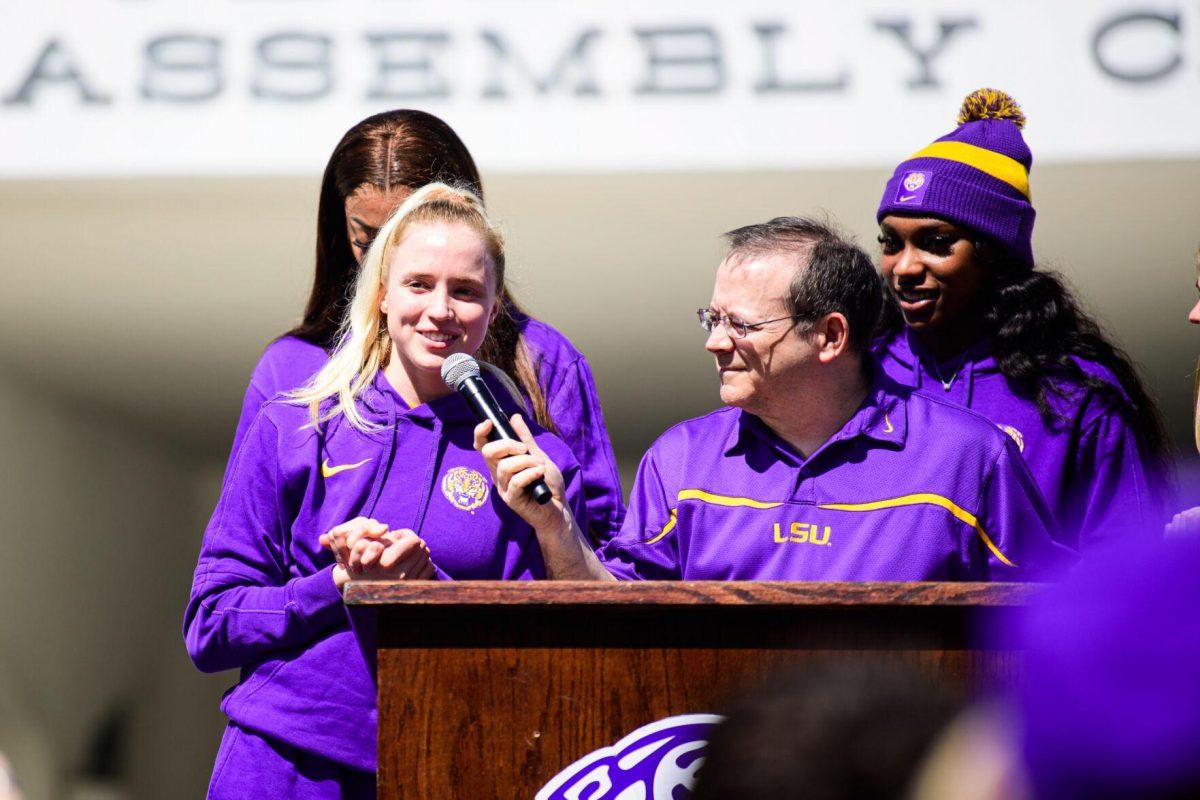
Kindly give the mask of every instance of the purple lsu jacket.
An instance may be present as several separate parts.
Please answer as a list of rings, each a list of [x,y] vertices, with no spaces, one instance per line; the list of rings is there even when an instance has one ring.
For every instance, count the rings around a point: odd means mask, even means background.
[[[1022,580],[1054,574],[1071,564],[1073,552],[1050,541],[1054,522],[1010,438],[975,413],[914,393],[878,374],[866,400],[845,426],[805,460],[756,417],[731,406],[674,426],[655,442],[640,465],[622,531],[598,554],[611,573],[625,579],[863,581]]]
[[[535,365],[539,383],[558,431],[583,469],[583,489],[586,498],[590,531],[595,541],[604,542],[619,529],[624,516],[623,496],[616,464],[590,367],[584,357],[559,331],[539,321],[521,314],[518,320]],[[263,403],[280,393],[303,386],[324,364],[329,355],[318,346],[293,336],[283,336],[269,345],[254,370],[246,393],[234,438],[233,453]]]
[[[220,500],[206,529],[184,622],[185,643],[195,664],[205,672],[241,668],[240,682],[223,698],[222,709],[238,726],[359,770],[376,769],[376,698],[370,665],[360,649],[332,575],[333,556],[317,542],[321,533],[358,516],[373,517],[395,529],[411,528],[428,543],[434,563],[451,579],[544,579],[545,569],[535,532],[492,492],[487,466],[473,447],[474,416],[458,394],[410,409],[381,374],[359,400],[364,412],[381,429],[368,434],[353,428],[341,415],[317,428],[308,427],[308,409],[277,401],[264,404],[245,433],[225,478]],[[580,469],[567,447],[555,437],[534,427],[539,444],[563,471],[572,512],[585,521]]]
[[[899,383],[974,411],[986,417],[1014,440],[1057,521],[1059,542],[1083,552],[1109,541],[1136,538],[1159,539],[1168,516],[1168,487],[1153,484],[1158,479],[1141,454],[1134,434],[1116,409],[1091,388],[1062,384],[1064,397],[1051,396],[1051,406],[1061,419],[1049,425],[1043,420],[1034,401],[1014,394],[985,341],[977,344],[962,356],[940,366],[907,328],[877,345],[877,354],[886,373]],[[1117,385],[1115,377],[1096,363],[1077,361],[1087,373]],[[934,375],[949,376],[958,372],[948,391]]]

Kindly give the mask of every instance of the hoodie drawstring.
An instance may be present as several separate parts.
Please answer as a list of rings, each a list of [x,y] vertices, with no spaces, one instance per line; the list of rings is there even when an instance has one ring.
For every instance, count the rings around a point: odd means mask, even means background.
[[[435,416],[433,420],[433,427],[430,452],[426,460],[427,470],[424,482],[425,496],[419,506],[418,516],[413,525],[413,531],[420,535],[422,530],[425,516],[431,503],[433,488],[438,467],[444,460],[444,449],[448,444],[442,434],[443,425],[441,419]]]
[[[966,382],[966,392],[965,407],[969,409],[972,405],[973,396],[975,360],[972,358],[968,358],[963,378]]]

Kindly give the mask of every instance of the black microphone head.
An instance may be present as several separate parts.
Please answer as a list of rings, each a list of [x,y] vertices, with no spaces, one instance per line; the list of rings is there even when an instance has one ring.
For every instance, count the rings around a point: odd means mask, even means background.
[[[480,376],[480,367],[477,361],[471,356],[465,353],[455,353],[445,359],[440,371],[444,383],[450,388],[457,391],[462,381],[468,378]]]

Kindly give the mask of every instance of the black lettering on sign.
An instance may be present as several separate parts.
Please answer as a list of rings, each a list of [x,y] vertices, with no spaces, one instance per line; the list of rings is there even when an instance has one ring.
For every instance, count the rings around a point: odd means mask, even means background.
[[[793,78],[787,81],[780,76],[777,53],[777,40],[787,32],[787,27],[779,23],[758,23],[754,25],[754,32],[760,41],[763,58],[763,74],[753,89],[760,94],[796,92],[835,92],[845,90],[849,84],[849,72],[844,66],[831,76],[822,78]]]
[[[445,49],[451,37],[445,32],[432,31],[428,32],[397,32],[366,35],[368,43],[376,50],[377,60],[376,79],[366,95],[372,100],[404,100],[422,98],[440,98],[450,95],[449,83],[435,68],[434,57],[437,52]]]
[[[100,93],[89,85],[77,63],[60,40],[51,38],[40,52],[29,72],[14,91],[2,100],[5,105],[31,105],[35,95],[42,86],[49,84],[62,84],[75,86],[80,102],[87,105],[100,105],[112,103],[111,97]]]
[[[976,19],[963,19],[947,20],[943,19],[938,21],[938,39],[926,48],[919,47],[911,38],[911,20],[875,20],[875,29],[890,31],[895,34],[906,51],[917,61],[918,73],[907,80],[907,87],[913,89],[935,89],[941,85],[933,73],[933,60],[943,54],[950,39],[960,32],[974,29],[978,25]]]
[[[333,88],[333,72],[331,58],[333,44],[329,36],[299,32],[282,32],[261,38],[256,47],[257,58],[251,88],[252,96],[271,100],[290,101],[314,100],[328,95]]]
[[[223,91],[224,81],[221,60],[222,42],[215,37],[191,34],[172,34],[152,38],[146,42],[143,78],[139,93],[147,100],[171,103],[199,103],[216,97]]]
[[[639,40],[645,53],[647,72],[641,83],[636,86],[635,93],[645,95],[711,94],[720,92],[726,82],[720,42],[716,32],[707,26],[686,27],[638,28],[633,31]]]
[[[544,77],[538,77],[524,60],[512,52],[508,45],[498,32],[485,29],[479,33],[491,50],[493,58],[489,68],[490,76],[482,91],[482,96],[486,98],[507,98],[509,94],[502,77],[502,70],[505,63],[511,64],[535,89],[538,94],[546,95],[557,86],[572,69],[577,76],[571,94],[578,96],[595,96],[601,93],[586,56],[591,42],[602,34],[598,29],[584,29]]]
[[[1097,30],[1092,41],[1092,55],[1098,67],[1111,78],[1125,82],[1138,83],[1150,82],[1166,77],[1180,67],[1182,59],[1178,44],[1181,22],[1179,14],[1162,14],[1150,12],[1134,12],[1117,16],[1102,24]],[[1112,36],[1136,26],[1155,25],[1164,27],[1174,41],[1166,45],[1162,61],[1158,64],[1135,69],[1116,65],[1105,54],[1105,42]]]

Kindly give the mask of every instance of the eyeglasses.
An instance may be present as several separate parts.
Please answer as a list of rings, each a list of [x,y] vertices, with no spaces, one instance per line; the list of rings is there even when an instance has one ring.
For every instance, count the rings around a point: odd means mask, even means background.
[[[697,314],[701,327],[707,332],[711,332],[718,323],[722,325],[731,338],[744,338],[751,332],[759,330],[763,326],[779,321],[804,319],[806,315],[793,315],[752,323],[732,319],[726,315],[722,315],[710,308],[702,308],[697,310]]]

